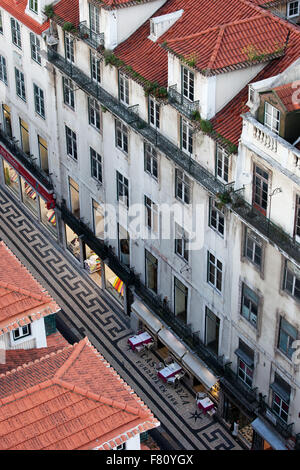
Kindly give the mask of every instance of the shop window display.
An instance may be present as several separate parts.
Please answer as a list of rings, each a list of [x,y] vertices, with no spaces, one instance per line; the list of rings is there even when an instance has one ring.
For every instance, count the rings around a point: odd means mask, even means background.
[[[123,304],[124,290],[124,284],[122,280],[107,266],[105,264],[105,282],[106,288],[117,300]]]
[[[34,189],[21,177],[22,198],[25,205],[33,212],[37,215],[38,210],[37,201],[37,195]]]
[[[67,250],[68,249],[79,261],[80,259],[80,247],[78,235],[67,225],[65,225]]]
[[[40,209],[41,221],[52,233],[56,235],[56,218],[54,209],[47,209],[47,204],[40,196]]]
[[[98,255],[87,245],[85,245],[85,256],[86,258],[84,262],[84,266],[86,270],[87,270],[94,282],[101,286],[101,261]]]
[[[17,194],[19,194],[19,178],[17,173],[9,164],[4,161],[3,162],[3,163],[5,183],[11,190]]]

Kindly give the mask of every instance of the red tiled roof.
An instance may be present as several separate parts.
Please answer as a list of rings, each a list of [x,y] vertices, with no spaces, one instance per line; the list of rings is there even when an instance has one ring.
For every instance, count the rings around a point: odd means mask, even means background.
[[[300,106],[299,91],[297,91],[293,85],[293,83],[289,83],[289,84],[282,85],[273,89],[273,92],[275,92],[285,107],[288,112],[291,112],[300,109]]]
[[[133,391],[116,373],[99,353],[91,345],[86,338],[80,342],[18,369],[1,376],[0,385],[1,396],[0,403],[0,450],[7,450],[67,450],[100,448],[109,449],[137,434],[160,425],[149,410]],[[80,375],[80,370],[86,373]]]
[[[64,21],[72,23],[75,27],[77,27],[79,23],[79,0],[60,0],[60,2],[54,6],[54,10],[55,14],[64,20]]]
[[[70,345],[58,331],[48,336],[47,337],[47,347],[42,348],[26,349],[15,349],[3,351],[4,363],[0,363],[0,374],[3,374],[13,369],[15,369],[23,365],[41,358],[53,352],[55,352]]]
[[[51,297],[20,262],[4,243],[0,241],[0,335],[4,332],[3,328],[20,321],[27,322],[24,320],[34,321],[46,315],[59,311],[59,306],[55,303]],[[17,323],[15,327],[19,327]],[[29,314],[31,317],[29,320]]]
[[[27,6],[28,0],[0,0],[0,7],[1,7],[11,14],[11,15],[37,34],[41,34],[44,31],[49,28],[49,21],[44,22],[46,23],[41,24],[36,21],[24,12]]]

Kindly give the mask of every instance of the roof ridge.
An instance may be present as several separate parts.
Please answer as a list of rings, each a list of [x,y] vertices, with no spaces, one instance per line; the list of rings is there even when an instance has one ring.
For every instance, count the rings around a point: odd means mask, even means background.
[[[73,345],[74,348],[73,351],[69,357],[55,374],[54,377],[57,378],[61,378],[61,377],[73,363],[76,360],[80,353],[87,344],[88,342],[88,337],[86,336],[81,340]]]
[[[0,287],[2,287],[6,289],[9,289],[13,291],[21,293],[21,294],[29,296],[37,300],[43,300],[52,301],[52,299],[50,295],[47,296],[47,294],[37,294],[29,291],[29,290],[17,287],[12,284],[5,282],[0,280]]]
[[[223,26],[224,27],[220,28],[215,47],[211,56],[210,61],[208,65],[208,69],[209,71],[212,67],[216,58],[221,45],[221,42],[227,25],[223,25]]]

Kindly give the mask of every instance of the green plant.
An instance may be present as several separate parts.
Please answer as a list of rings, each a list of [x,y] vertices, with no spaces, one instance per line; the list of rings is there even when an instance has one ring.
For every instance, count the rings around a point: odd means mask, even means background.
[[[197,55],[195,52],[188,55],[188,56],[184,58],[185,63],[191,67],[195,67],[197,60]]]
[[[76,30],[75,26],[70,22],[65,22],[63,26],[63,31],[67,32],[71,32]]]
[[[125,65],[123,61],[117,57],[110,51],[104,51],[105,66],[106,65],[113,65],[117,67],[121,67],[121,66]]]
[[[192,119],[198,121],[202,120],[201,119],[201,116],[199,111],[198,110],[194,110],[191,115]]]
[[[221,209],[227,204],[233,201],[229,192],[230,191],[225,191],[222,193],[217,193],[216,195],[218,199],[218,200],[216,203],[217,207],[220,209]]]
[[[47,4],[49,5],[45,5],[44,9],[44,13],[47,17],[48,18],[52,18],[54,16],[54,12],[53,5],[51,4]]]
[[[107,108],[105,106],[101,105],[101,109],[103,113],[104,111],[104,114],[107,110]]]

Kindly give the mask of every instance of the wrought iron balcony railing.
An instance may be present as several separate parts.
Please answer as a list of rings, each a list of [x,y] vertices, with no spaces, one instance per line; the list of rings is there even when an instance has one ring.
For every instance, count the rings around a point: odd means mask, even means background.
[[[273,411],[260,395],[259,400],[259,406],[256,414],[266,420],[273,425],[275,429],[279,432],[280,435],[286,439],[292,436],[293,427],[294,423],[286,424],[280,417],[276,415]]]
[[[17,159],[22,166],[49,192],[53,191],[53,186],[52,182],[50,178],[39,166],[35,164],[33,160],[19,147],[14,139],[9,137],[4,131],[4,130],[0,128],[0,142],[2,142],[13,157]]]
[[[191,101],[186,98],[183,94],[178,92],[177,89],[177,85],[173,85],[168,88],[168,99],[170,104],[176,108],[179,112],[183,114],[190,119],[192,116],[194,112],[199,111],[199,101]]]
[[[97,33],[93,32],[90,28],[87,27],[87,23],[88,22],[84,21],[80,23],[79,24],[79,35],[81,39],[85,41],[88,45],[96,49],[100,46],[104,46],[104,33]]]
[[[246,408],[251,410],[254,412],[258,405],[257,396],[257,388],[251,388],[242,382],[234,371],[230,368],[230,364],[226,364],[224,368],[224,373],[221,379],[221,383],[224,388],[230,393],[238,398],[240,402],[244,404]]]

